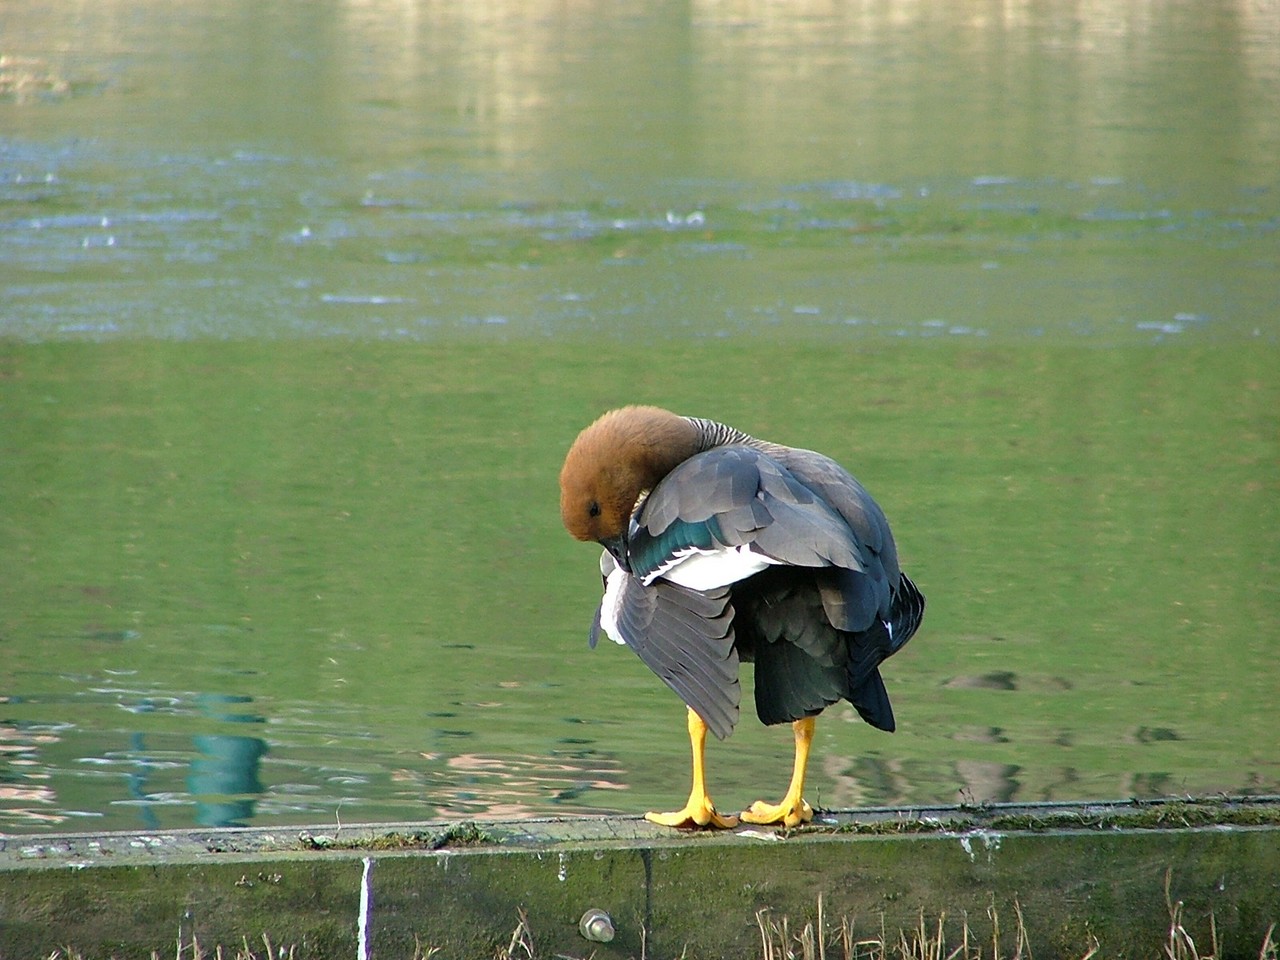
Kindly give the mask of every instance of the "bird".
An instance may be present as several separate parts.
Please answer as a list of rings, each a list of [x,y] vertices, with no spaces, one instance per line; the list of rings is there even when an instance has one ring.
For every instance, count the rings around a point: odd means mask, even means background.
[[[884,513],[864,487],[837,462],[817,452],[764,441],[715,420],[682,416],[656,406],[632,405],[608,411],[582,430],[569,448],[559,476],[561,519],[572,538],[601,545],[600,568],[604,591],[587,636],[592,649],[602,635],[629,647],[685,703],[692,759],[692,784],[688,801],[680,811],[646,813],[646,820],[670,827],[734,828],[741,822],[795,827],[812,820],[814,810],[804,798],[806,771],[818,714],[845,699],[870,726],[892,733],[896,721],[878,666],[913,637],[923,619],[925,597],[899,567],[896,545]],[[791,780],[780,802],[755,801],[737,816],[718,812],[706,786],[705,748],[708,731],[723,741],[735,730],[740,708],[739,664],[754,663],[755,713],[765,725],[791,723],[795,747]]]

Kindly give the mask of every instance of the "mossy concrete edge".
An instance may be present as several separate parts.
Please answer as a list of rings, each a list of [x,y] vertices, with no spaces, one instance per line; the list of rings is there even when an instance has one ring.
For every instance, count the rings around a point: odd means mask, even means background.
[[[0,837],[0,957],[44,957],[69,946],[86,957],[169,955],[180,942],[205,950],[269,942],[303,957],[344,957],[405,957],[439,947],[438,957],[493,957],[519,935],[530,939],[539,957],[748,957],[761,953],[759,919],[787,920],[794,931],[815,920],[821,896],[825,936],[832,944],[846,922],[860,938],[943,920],[951,943],[958,943],[961,923],[990,944],[994,917],[1009,939],[1018,913],[1037,957],[1082,956],[1095,942],[1106,956],[1151,956],[1167,938],[1171,905],[1181,902],[1186,928],[1207,943],[1211,915],[1225,956],[1256,956],[1270,925],[1280,921],[1280,797],[1096,804],[1035,804],[823,812],[813,826],[794,831],[674,832],[631,818],[591,817],[476,823],[428,823]],[[608,911],[617,934],[610,943],[587,942],[576,925],[589,907]]]

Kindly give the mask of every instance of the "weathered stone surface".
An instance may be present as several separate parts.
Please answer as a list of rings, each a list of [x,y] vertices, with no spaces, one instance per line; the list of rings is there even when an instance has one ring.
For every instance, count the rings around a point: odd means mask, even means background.
[[[1280,920],[1280,799],[1145,804],[1049,805],[840,812],[803,831],[674,832],[635,819],[591,818],[475,824],[430,823],[299,829],[186,831],[170,833],[0,837],[0,957],[46,957],[69,946],[87,957],[170,955],[178,942],[198,942],[207,954],[247,942],[262,954],[263,936],[299,957],[358,957],[362,925],[367,956],[398,959],[439,946],[441,957],[492,957],[523,937],[540,957],[749,957],[761,953],[757,914],[788,919],[793,931],[814,920],[821,895],[828,942],[834,944],[842,919],[853,919],[858,937],[890,933],[945,913],[953,944],[965,917],[974,933],[990,940],[989,908],[994,907],[1009,932],[1020,909],[1036,957],[1081,956],[1096,938],[1105,956],[1153,955],[1168,936],[1166,884],[1189,929],[1207,938],[1211,912],[1226,955],[1256,955],[1269,924]],[[617,934],[610,943],[589,943],[578,933],[578,919],[592,906],[609,912]]]

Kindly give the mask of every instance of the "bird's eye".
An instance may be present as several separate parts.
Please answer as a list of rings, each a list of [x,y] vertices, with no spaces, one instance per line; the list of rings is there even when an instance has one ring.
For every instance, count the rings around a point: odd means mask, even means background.
[[[588,507],[589,516],[593,518],[599,516],[602,511],[598,502],[592,501]]]

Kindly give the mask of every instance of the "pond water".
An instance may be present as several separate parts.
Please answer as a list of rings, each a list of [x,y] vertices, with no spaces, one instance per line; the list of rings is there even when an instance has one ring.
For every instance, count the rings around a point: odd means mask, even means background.
[[[1280,10],[1253,2],[698,3],[669,5],[383,2],[54,3],[0,8],[0,832],[635,812],[684,800],[688,770],[682,705],[626,650],[585,647],[599,588],[595,552],[560,529],[555,475],[575,432],[610,405],[650,401],[837,457],[877,495],[894,524],[905,566],[930,599],[924,628],[884,670],[900,728],[888,737],[835,707],[819,721],[810,798],[823,806],[1280,792],[1280,231]],[[784,788],[791,737],[747,716],[731,740],[710,748],[711,791],[728,810]]]

